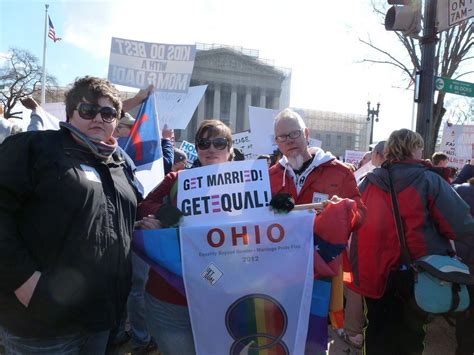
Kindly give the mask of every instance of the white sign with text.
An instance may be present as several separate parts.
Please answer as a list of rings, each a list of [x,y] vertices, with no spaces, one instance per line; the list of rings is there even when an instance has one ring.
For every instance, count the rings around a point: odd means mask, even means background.
[[[218,219],[220,223],[243,220],[251,215],[253,219],[259,217],[264,218],[273,213],[268,208],[271,196],[267,162],[263,160],[251,160],[216,164],[182,171],[178,177],[178,207],[184,214],[182,226],[197,225],[209,225],[209,218]]]
[[[223,223],[219,218],[213,226],[180,227],[180,240],[183,269],[183,275],[196,350],[197,354],[209,355],[232,354],[303,354],[308,327],[313,281],[313,229],[314,213],[299,211],[284,215],[274,215],[269,219],[263,219],[255,216],[244,222]]]
[[[193,164],[196,159],[198,158],[196,149],[194,144],[189,142],[185,140],[183,140],[179,148],[185,152],[187,157],[187,161],[186,168],[190,168]]]
[[[441,140],[440,148],[449,158],[448,166],[457,168],[461,168],[466,164],[468,160],[472,159],[472,145],[474,141],[474,125],[451,125],[445,124],[443,131],[442,142]]]
[[[112,37],[108,73],[108,79],[115,84],[137,88],[144,88],[151,84],[155,85],[155,90],[159,91],[182,92],[187,92],[191,78],[193,69],[196,50],[196,45],[184,45],[152,43]]]
[[[243,131],[245,132],[235,133],[232,135],[233,141],[233,147],[234,147],[240,150],[243,154],[246,160],[256,159],[257,155],[253,153],[253,146],[250,131]]]

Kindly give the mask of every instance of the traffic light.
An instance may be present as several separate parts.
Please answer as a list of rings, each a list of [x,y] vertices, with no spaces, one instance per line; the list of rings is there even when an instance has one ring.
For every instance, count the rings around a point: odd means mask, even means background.
[[[417,37],[417,36],[421,29],[421,0],[388,0],[388,4],[393,5],[388,11],[385,18],[385,29],[391,31],[401,31],[405,36]]]

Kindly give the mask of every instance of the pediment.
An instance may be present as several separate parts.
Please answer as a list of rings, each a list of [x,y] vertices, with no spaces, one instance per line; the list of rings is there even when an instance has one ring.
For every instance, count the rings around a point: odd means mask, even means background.
[[[220,49],[215,49],[203,51],[198,51],[196,55],[194,67],[196,69],[201,68],[222,70],[236,73],[258,75],[273,76],[283,79],[284,75],[281,71],[271,66],[261,62],[257,58],[242,54],[232,49],[224,48],[218,48]]]

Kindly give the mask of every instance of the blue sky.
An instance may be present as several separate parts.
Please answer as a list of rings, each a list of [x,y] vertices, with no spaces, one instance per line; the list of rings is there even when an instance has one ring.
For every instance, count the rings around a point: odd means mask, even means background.
[[[104,60],[93,59],[93,55],[87,50],[79,46],[68,38],[65,31],[73,31],[75,28],[68,28],[68,22],[75,13],[85,15],[84,7],[95,12],[85,16],[101,19],[101,14],[95,11],[100,7],[91,1],[49,1],[48,13],[56,30],[57,36],[62,37],[62,41],[54,43],[51,39],[47,38],[47,48],[46,67],[49,73],[55,76],[58,80],[60,85],[66,85],[70,83],[77,77],[85,74],[103,76],[107,75]],[[38,57],[42,65],[44,36],[45,6],[43,1],[15,0],[17,1],[0,0],[0,53],[6,53],[12,47],[27,49]]]
[[[412,103],[413,91],[404,89],[407,83],[400,72],[388,66],[360,64],[361,59],[376,56],[368,47],[360,43],[358,39],[368,37],[403,58],[405,54],[398,44],[393,33],[387,32],[372,12],[369,0],[318,1],[300,0],[244,0],[231,2],[223,0],[158,0],[154,1],[136,0],[56,0],[48,2],[48,11],[61,42],[54,43],[48,38],[46,67],[49,73],[57,77],[60,85],[67,85],[77,77],[88,74],[105,77],[107,73],[111,37],[116,37],[160,43],[193,44],[197,42],[225,44],[260,50],[260,57],[274,60],[276,66],[292,68],[291,105],[295,107],[365,114],[368,100],[381,102],[379,123],[375,123],[374,136],[376,140],[386,138],[391,131],[403,127],[411,128]],[[11,46],[28,49],[42,61],[45,5],[44,1],[20,0],[0,0],[0,55],[4,55]]]

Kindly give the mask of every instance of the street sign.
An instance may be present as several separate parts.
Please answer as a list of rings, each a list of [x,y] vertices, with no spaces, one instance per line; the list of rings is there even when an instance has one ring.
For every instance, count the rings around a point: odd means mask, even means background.
[[[474,84],[472,83],[461,81],[448,79],[440,77],[436,77],[435,82],[435,86],[436,90],[443,91],[447,93],[452,93],[458,95],[466,96],[470,97],[474,97]]]
[[[474,0],[437,0],[437,32],[442,31],[457,25],[463,21],[468,19],[474,16]]]

